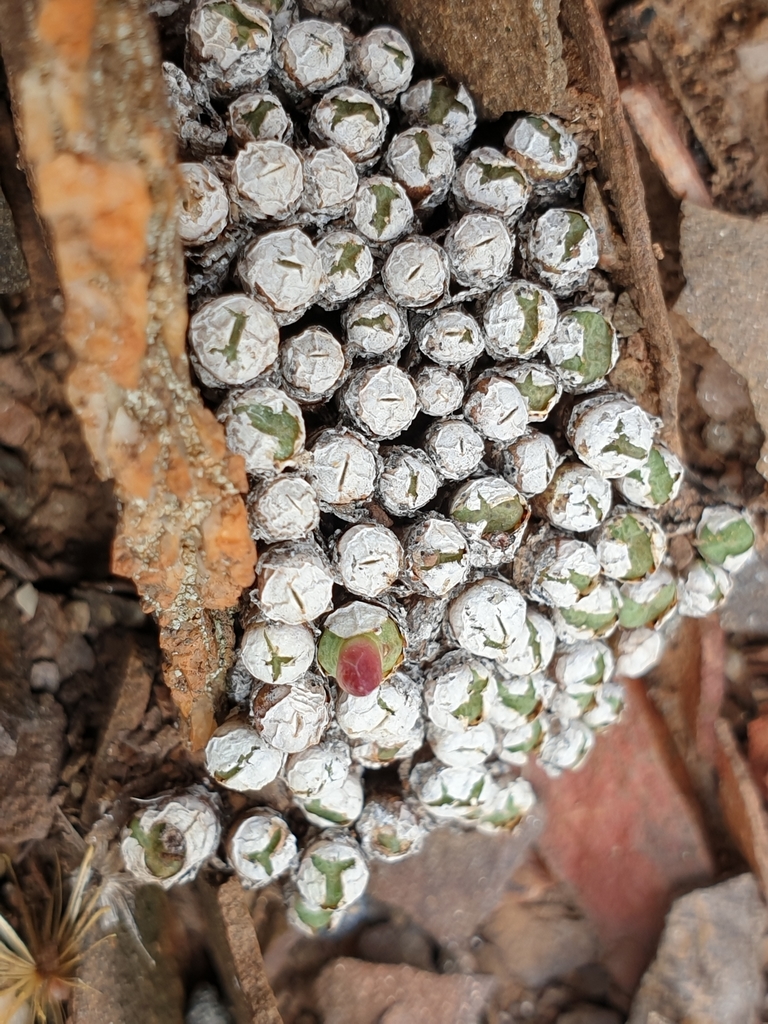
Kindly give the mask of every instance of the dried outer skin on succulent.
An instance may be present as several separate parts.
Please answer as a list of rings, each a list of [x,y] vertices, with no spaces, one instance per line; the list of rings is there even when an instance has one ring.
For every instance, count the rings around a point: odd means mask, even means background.
[[[209,386],[242,387],[254,383],[257,377],[268,371],[277,358],[279,343],[279,331],[272,315],[264,305],[242,294],[234,294],[212,299],[199,308],[189,321],[188,340],[199,367],[208,378],[202,381]]]
[[[359,837],[363,851],[369,859],[380,860],[391,863],[418,853],[428,832],[428,828],[418,804],[413,801],[406,801],[390,796],[383,795],[377,798],[367,800],[362,814],[355,824],[355,829]]]
[[[495,752],[497,745],[497,737],[493,726],[487,722],[482,722],[458,732],[445,731],[430,723],[427,728],[427,738],[436,759],[443,764],[455,767],[468,767],[483,765]]]
[[[463,85],[454,86],[443,77],[435,79],[426,79],[415,84],[400,97],[401,108],[406,119],[413,124],[431,127],[442,135],[457,149],[464,147],[470,140],[476,125],[475,107],[471,96]]]
[[[382,270],[382,281],[386,290],[395,302],[409,309],[425,309],[438,306],[447,295],[450,278],[450,271],[447,258],[443,249],[431,239],[423,236],[414,236],[395,245]]]
[[[386,252],[391,248],[391,244],[409,232],[413,225],[413,207],[404,187],[392,178],[382,175],[372,175],[361,180],[351,208],[351,220],[359,232],[380,252]]]
[[[75,362],[65,385],[100,477],[113,480],[121,514],[112,556],[114,573],[134,580],[146,606],[157,615],[165,654],[165,678],[189,728],[192,745],[201,748],[214,728],[214,711],[233,655],[229,609],[252,579],[254,553],[240,493],[246,489],[241,458],[226,452],[222,430],[190,384],[184,346],[187,301],[180,241],[176,233],[176,206],[179,186],[175,141],[164,91],[155,36],[142,4],[107,1],[73,21],[52,9],[13,4],[3,11],[3,24],[20,45],[4,56],[27,172],[56,263],[67,312],[63,326]]]
[[[568,310],[559,318],[555,334],[547,344],[546,352],[550,361],[559,373],[566,391],[577,394],[585,393],[599,389],[605,385],[605,378],[614,367],[619,357],[618,337],[614,327],[595,306],[580,306]]]
[[[469,540],[471,561],[474,566],[480,568],[495,567],[512,560],[523,539],[531,511],[523,496],[502,477],[489,476],[466,482],[452,496],[448,509],[449,517],[457,523]]]
[[[396,361],[409,339],[410,333],[407,314],[394,303],[381,286],[376,285],[345,309],[342,315],[342,323],[349,353],[356,357],[370,359],[388,358]]]
[[[392,104],[396,99],[398,94],[409,86],[414,66],[414,57],[410,45],[405,37],[395,29],[389,26],[377,26],[354,42],[350,54],[352,74],[369,91],[378,99],[387,104]]]
[[[250,529],[253,537],[273,543],[307,538],[319,525],[320,511],[316,493],[312,485],[300,475],[281,473],[276,478],[260,481],[250,490],[246,502]]]
[[[684,469],[682,464],[675,454],[661,444],[654,444],[651,449],[648,458],[641,467],[616,480],[615,485],[620,494],[629,502],[642,508],[657,509],[676,498],[683,483]]]
[[[685,576],[678,580],[677,609],[680,615],[696,618],[703,618],[713,613],[725,600],[732,589],[733,582],[729,573],[720,566],[710,564],[702,560],[696,559],[686,569]]]
[[[455,172],[454,148],[434,129],[423,127],[410,128],[395,136],[389,146],[385,158],[385,164],[391,176],[404,187],[415,209],[424,210],[436,207],[447,197]]]
[[[405,558],[405,576],[415,592],[436,598],[445,598],[467,580],[472,565],[469,544],[458,526],[437,513],[428,513],[403,531],[401,537]]]
[[[641,468],[648,458],[653,442],[656,422],[638,406],[622,395],[612,394],[603,394],[579,402],[573,409],[566,430],[566,434],[576,453],[582,461],[607,479],[615,479]]]
[[[251,88],[266,76],[271,67],[273,38],[271,21],[254,0],[232,0],[232,4],[222,5],[215,0],[198,0],[188,24],[185,61],[191,74],[205,82],[213,95],[221,97],[239,93]]]
[[[303,174],[301,161],[293,149],[283,142],[266,139],[247,143],[236,156],[232,169],[232,181],[238,193],[240,206],[245,216],[257,221],[266,220],[282,221],[288,218],[298,208],[303,190]]]
[[[530,500],[535,513],[548,521],[554,526],[569,532],[588,532],[596,529],[609,513],[612,506],[612,494],[610,482],[580,462],[563,462],[556,471],[548,488]]]
[[[531,361],[515,366],[505,368],[505,376],[515,383],[525,402],[529,422],[540,422],[546,419],[551,411],[558,403],[562,395],[563,386],[559,374],[554,370],[541,363]]]
[[[303,19],[293,24],[284,35],[277,49],[274,69],[279,82],[290,96],[295,99],[308,94],[323,92],[346,81],[348,72],[344,36],[341,27],[328,22],[311,19]]]
[[[295,401],[277,388],[258,384],[252,387],[232,392],[219,409],[218,416],[226,425],[226,436],[229,449],[239,454],[244,458],[247,471],[254,476],[273,476],[287,467],[295,465],[295,459],[303,449],[306,436],[301,409]]]
[[[229,200],[223,184],[216,174],[206,165],[199,163],[186,163],[179,166],[179,171],[183,180],[181,205],[178,224],[180,238],[187,246],[201,246],[211,242],[219,236],[227,225],[229,214]]]
[[[325,283],[325,276],[320,258],[309,237],[298,228],[290,227],[262,234],[243,250],[238,261],[237,271],[246,291],[263,300],[272,310],[276,320],[281,326],[293,323],[318,299]]]
[[[280,348],[280,365],[284,387],[287,393],[303,404],[314,404],[329,399],[343,382],[347,374],[347,361],[341,345],[326,327],[310,326],[298,334],[284,340]]]
[[[331,512],[348,521],[357,521],[364,512],[364,504],[372,497],[380,474],[381,462],[377,445],[359,433],[344,427],[333,427],[321,431],[312,440],[310,446],[312,461],[309,472],[320,503],[321,511]]]
[[[294,754],[317,744],[321,739],[331,720],[330,694],[324,681],[316,674],[308,673],[291,685],[263,685],[256,693],[253,700],[253,717],[256,730],[271,747],[284,754]]]
[[[505,446],[497,446],[493,451],[491,461],[495,468],[524,495],[529,498],[545,491],[551,482],[557,468],[565,458],[559,454],[553,440],[547,435],[533,429],[528,429],[521,437]]]
[[[367,885],[369,872],[362,851],[350,835],[342,830],[328,830],[324,832],[304,851],[296,878],[297,891],[309,906],[317,910],[343,910],[361,897]]]
[[[383,466],[377,484],[377,496],[384,509],[392,515],[400,517],[411,517],[418,514],[419,510],[434,498],[441,483],[441,478],[434,464],[427,454],[420,449],[403,446],[394,446],[381,451]]]
[[[220,154],[226,144],[227,134],[223,121],[211,105],[207,90],[199,83],[190,81],[182,69],[169,62],[163,62],[162,71],[172,113],[175,119],[175,132],[180,154],[193,159],[202,159],[211,154]]]
[[[514,237],[503,220],[496,215],[483,213],[468,213],[450,226],[443,243],[450,265],[453,278],[473,293],[480,294],[501,283],[509,271],[514,253],[515,243]]]
[[[446,368],[425,363],[419,370],[413,380],[422,411],[428,415],[436,417],[445,417],[456,411],[462,404],[465,392],[464,382],[456,373]]]
[[[458,307],[438,311],[421,326],[417,333],[417,343],[422,353],[440,366],[453,368],[471,365],[484,350],[484,337],[476,320],[464,310]]]
[[[448,614],[448,623],[451,634],[459,646],[473,654],[496,661],[503,661],[509,653],[527,635],[526,604],[521,594],[506,581],[492,577],[485,577],[468,585],[452,600]]]
[[[292,625],[313,621],[327,611],[331,605],[334,579],[326,556],[313,540],[274,545],[262,554],[257,564],[258,600],[266,618]]]
[[[467,420],[488,440],[498,443],[509,443],[520,437],[526,431],[529,420],[527,405],[520,391],[514,382],[495,369],[485,371],[477,378],[465,402],[464,411]]]
[[[287,824],[277,812],[267,807],[251,809],[231,832],[227,841],[228,858],[244,888],[251,889],[261,888],[295,867],[298,863],[298,851],[296,841]]]
[[[376,439],[393,439],[405,431],[415,419],[419,409],[417,394],[409,377],[402,369],[389,363],[364,368],[352,375],[343,395],[344,407],[355,426]]]
[[[458,169],[453,183],[452,192],[458,208],[463,212],[483,212],[496,214],[501,217],[512,227],[522,215],[530,195],[531,187],[526,177],[514,160],[492,147],[482,147],[472,151]]]
[[[375,164],[385,139],[389,118],[388,114],[371,95],[361,90],[342,86],[330,90],[313,108],[309,121],[310,134],[323,145],[332,145],[340,147],[362,171],[368,170]]]
[[[492,357],[499,360],[515,358],[529,359],[538,354],[550,340],[557,324],[558,308],[555,299],[548,290],[535,282],[516,280],[502,286],[484,303],[483,318],[487,350]]]
[[[402,569],[403,552],[396,535],[386,527],[375,524],[359,524],[344,532],[337,540],[334,561],[342,583],[349,592],[364,597],[374,598],[390,588],[398,578]]]
[[[521,239],[521,250],[527,266],[559,297],[566,297],[586,284],[589,271],[596,266],[599,258],[597,238],[589,219],[583,211],[554,208],[547,211],[529,223]]]
[[[330,310],[339,308],[361,293],[372,277],[374,270],[374,263],[371,251],[364,238],[352,231],[342,230],[330,232],[317,240],[317,250],[320,255],[326,280],[325,286],[318,302],[325,309]]]
[[[467,478],[479,467],[485,452],[485,445],[482,437],[469,423],[458,417],[447,417],[432,424],[425,433],[423,444],[424,450],[432,459],[441,475],[448,480],[462,480]]]
[[[245,721],[236,716],[230,718],[217,729],[209,740],[205,750],[206,769],[215,781],[226,788],[241,792],[254,792],[262,789],[277,778],[285,761],[284,753],[275,749],[268,743]]]
[[[343,150],[334,145],[318,149],[310,147],[299,153],[303,163],[304,187],[300,207],[302,214],[312,222],[321,225],[346,215],[357,191],[359,180],[356,166]]]
[[[295,681],[311,668],[315,655],[315,637],[310,627],[303,624],[286,624],[266,621],[257,621],[246,624],[240,646],[240,658],[243,665],[254,678],[261,682],[277,685],[288,684]]]
[[[576,141],[554,117],[526,115],[520,118],[511,126],[504,139],[505,147],[533,182],[561,181],[575,170],[578,157],[578,147]]]
[[[238,97],[229,104],[227,112],[230,133],[241,146],[253,141],[274,140],[283,143],[289,143],[293,134],[293,125],[280,100],[274,93],[266,92],[249,92]]]

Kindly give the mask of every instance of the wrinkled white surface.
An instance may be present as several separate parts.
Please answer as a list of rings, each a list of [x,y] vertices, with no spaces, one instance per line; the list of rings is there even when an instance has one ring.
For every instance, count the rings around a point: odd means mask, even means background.
[[[336,909],[344,909],[362,896],[367,885],[369,873],[363,854],[358,845],[350,838],[339,836],[331,839],[321,839],[309,846],[303,855],[296,877],[296,885],[299,893],[309,906],[319,909],[323,907],[326,893],[326,877],[313,865],[312,856],[316,855],[327,861],[338,862],[353,860],[355,864],[341,873],[342,898]]]
[[[242,821],[235,831],[229,844],[229,859],[238,877],[245,888],[252,889],[263,887],[295,866],[298,862],[298,853],[296,840],[285,821],[278,815],[266,808],[250,815]],[[277,829],[281,833],[280,845],[269,855],[274,871],[269,875],[260,863],[246,859],[249,854],[262,852],[267,848]]]
[[[216,174],[200,163],[181,163],[178,169],[182,177],[182,198],[178,212],[178,232],[182,242],[191,245],[202,245],[215,239],[227,225],[229,213],[229,202],[224,186]]]
[[[401,98],[401,107],[406,118],[409,122],[430,127],[442,134],[454,147],[460,147],[469,142],[476,125],[476,117],[474,103],[469,93],[463,84],[459,85],[456,94],[456,100],[464,109],[453,104],[441,123],[437,124],[431,123],[429,111],[432,89],[432,79],[424,79],[412,86]]]
[[[280,338],[277,325],[270,311],[261,303],[243,294],[230,294],[208,301],[191,317],[188,332],[189,343],[202,366],[221,382],[231,386],[245,385],[252,381],[273,364],[277,357]],[[229,362],[224,353],[235,324],[235,314],[245,315],[246,319],[238,344],[235,362]]]
[[[384,141],[389,118],[387,113],[370,94],[358,89],[342,86],[330,90],[313,109],[310,118],[310,130],[327,143],[339,147],[356,163],[367,164],[376,157]],[[337,108],[333,101],[367,104],[375,113],[376,124],[372,123],[362,112],[343,117],[334,124]]]
[[[280,323],[289,323],[299,318],[306,308],[317,300],[325,283],[325,276],[320,258],[308,236],[298,228],[290,227],[266,233],[248,245],[242,252],[238,262],[238,273],[245,286],[253,292],[263,295],[271,307],[281,314]]]
[[[345,372],[345,356],[340,344],[327,328],[312,326],[293,336],[282,341],[280,349],[280,365],[284,380],[300,400],[311,401],[327,396],[338,386]]]
[[[339,147],[330,146],[312,151],[303,155],[304,190],[301,201],[301,208],[324,221],[341,216],[346,213],[356,193],[359,181],[356,167],[350,158]]]
[[[394,862],[418,852],[427,834],[427,828],[405,801],[393,799],[381,800],[373,798],[367,801],[364,809],[356,824],[356,829],[364,852],[369,858],[389,862]],[[396,837],[402,848],[399,852],[394,853],[378,843],[377,838],[381,834]]]
[[[283,766],[284,755],[265,742],[253,728],[241,722],[225,722],[210,738],[205,749],[206,770],[219,784],[229,789],[241,792],[248,792],[261,790],[276,778]],[[228,773],[239,764],[239,769],[236,774],[225,780],[216,777]]]
[[[463,480],[477,468],[483,458],[484,450],[484,443],[477,431],[462,419],[445,419],[437,422],[428,429],[424,441],[424,449],[433,459],[439,471],[447,480]]]
[[[483,315],[483,323],[486,335],[488,352],[496,359],[531,358],[543,349],[552,336],[557,323],[558,307],[552,294],[540,285],[528,281],[516,280],[496,291],[486,305]],[[525,326],[524,312],[518,300],[518,296],[527,299],[537,297],[538,331],[529,348],[522,353],[519,346]]]
[[[367,597],[374,597],[391,587],[399,575],[402,567],[403,553],[400,543],[395,534],[388,528],[374,524],[361,524],[352,527],[344,533],[337,543],[337,564],[344,586],[352,593]]]
[[[470,365],[484,351],[484,338],[476,320],[462,309],[446,309],[438,312],[427,321],[418,332],[417,339],[421,352],[438,365],[450,368]]]
[[[544,492],[551,482],[557,467],[563,462],[563,457],[559,454],[552,438],[533,429],[528,429],[522,436],[504,449],[501,456],[502,462],[502,473],[527,498]]]
[[[453,194],[460,211],[480,211],[496,214],[513,225],[524,210],[531,192],[531,188],[524,175],[514,160],[492,147],[482,147],[472,151],[458,169],[453,182]],[[504,169],[516,170],[520,174],[484,181],[485,171],[481,164]]]
[[[444,251],[435,241],[422,236],[416,236],[399,243],[393,248],[381,272],[382,281],[388,293],[395,301],[408,308],[422,308],[432,305],[442,298],[447,290],[450,276],[448,261]]]
[[[270,475],[291,463],[293,457],[302,450],[306,437],[302,413],[298,404],[283,392],[270,386],[255,386],[242,391],[233,393],[221,409],[219,414],[225,416],[227,445],[230,450],[243,456],[247,471],[254,475]],[[246,411],[236,412],[237,408],[249,405],[263,406],[278,414],[285,412],[296,420],[299,427],[292,453],[286,459],[277,462],[276,453],[282,443],[275,435],[263,432],[253,425]]]
[[[602,395],[578,403],[574,408],[569,421],[566,433],[576,453],[582,461],[608,479],[619,478],[644,465],[652,447],[655,425],[651,417],[637,405],[621,395]],[[622,432],[632,445],[643,451],[643,455],[638,457],[606,449],[616,441]]]
[[[348,344],[353,353],[368,357],[396,353],[406,344],[409,334],[407,319],[398,308],[380,288],[376,288],[350,306],[343,314],[343,322]],[[387,317],[381,325],[361,324],[361,320],[376,320],[380,317]]]
[[[498,661],[503,660],[510,650],[527,631],[526,618],[526,603],[518,591],[508,583],[492,578],[486,578],[466,587],[459,596],[452,601],[449,610],[449,622],[457,642],[463,648],[471,653]]]
[[[552,524],[566,530],[576,532],[585,532],[595,529],[605,518],[611,510],[612,494],[610,482],[589,468],[579,463],[565,463],[558,468],[549,487],[545,493],[544,513]],[[597,506],[597,512],[588,501],[591,496]]]
[[[460,767],[443,766],[437,761],[418,764],[410,774],[411,785],[422,804],[430,815],[439,819],[458,819],[476,817],[495,799],[498,788],[490,774],[483,768],[478,766]],[[472,790],[482,782],[478,796],[472,796]],[[439,803],[447,796],[453,799],[449,803]]]
[[[470,422],[484,437],[497,442],[508,443],[520,437],[526,430],[529,420],[526,403],[512,380],[494,375],[490,375],[477,382],[464,406],[465,415]]]
[[[283,220],[297,208],[303,189],[303,175],[301,162],[293,149],[281,142],[273,140],[249,142],[238,154],[234,161],[232,169],[232,181],[244,201],[244,210],[248,216],[258,219]]]
[[[480,213],[468,213],[450,227],[443,243],[451,268],[452,274],[456,281],[468,288],[485,290],[500,282],[508,272],[514,252],[514,241],[509,229],[503,220],[496,215]]]
[[[318,678],[308,674],[290,686],[280,700],[255,712],[256,725],[264,739],[277,750],[287,754],[296,753],[318,743],[330,722],[331,712],[326,689]]]
[[[259,600],[266,616],[271,619],[288,624],[311,622],[331,607],[333,579],[326,562],[318,548],[306,544],[285,548],[269,550],[259,561],[258,572]]]
[[[358,438],[349,432],[330,430],[320,435],[312,449],[313,458],[312,477],[319,500],[330,505],[343,505],[367,499],[374,492],[378,467],[373,452]]]
[[[440,481],[434,466],[426,454],[418,449],[398,447],[390,450],[384,459],[383,469],[378,482],[378,491],[379,499],[384,508],[393,515],[407,516],[431,501],[435,496],[439,487]]]
[[[408,87],[413,72],[414,62],[413,52],[406,38],[394,28],[387,26],[378,26],[357,40],[352,50],[351,59],[354,70],[363,80],[366,89],[383,102],[391,104],[398,94]],[[399,62],[397,54],[392,53],[393,48],[403,55]]]
[[[538,118],[553,127],[559,136],[560,154],[555,153],[551,140],[535,125],[531,115],[517,119],[504,138],[505,146],[515,155],[523,157],[522,165],[533,180],[561,180],[575,169],[578,155],[578,146],[576,140],[556,119],[549,117]]]
[[[454,412],[461,406],[464,396],[464,385],[459,377],[450,370],[442,367],[425,364],[418,372],[414,380],[414,384],[422,410],[426,414],[435,417],[442,417],[447,416]]]
[[[351,218],[358,231],[366,238],[376,244],[394,241],[408,232],[413,224],[413,208],[403,186],[389,177],[381,175],[374,175],[361,180],[351,210]],[[378,206],[374,186],[384,186],[397,194],[390,201],[387,221],[380,230],[376,226],[375,220],[378,210]]]
[[[278,62],[292,83],[301,91],[313,92],[321,91],[345,78],[345,46],[343,33],[339,27],[325,21],[306,19],[298,21],[288,29],[278,49]]]
[[[418,400],[415,389],[408,375],[399,367],[388,364],[359,371],[351,380],[344,396],[345,404],[357,423],[374,437],[383,439],[396,437],[410,426],[419,411]]]
[[[470,567],[470,560],[468,544],[460,529],[449,521],[428,515],[422,522],[410,527],[404,537],[404,547],[406,558],[406,570],[411,580],[436,597],[445,597],[458,585],[466,580]],[[457,561],[429,564],[431,556],[442,553],[451,554],[464,551],[466,556]]]
[[[280,685],[290,683],[301,677],[311,667],[315,654],[315,642],[313,632],[304,625],[289,625],[281,623],[259,623],[246,629],[241,640],[240,653],[243,666],[257,679],[266,683]],[[280,663],[278,677],[274,678],[272,667],[272,658],[276,654],[281,658],[291,658],[290,662]]]
[[[316,494],[312,485],[302,477],[286,474],[282,474],[263,485],[259,490],[251,490],[247,501],[252,517],[258,524],[260,537],[270,542],[278,542],[305,538],[319,524],[319,508]]]
[[[678,582],[678,610],[680,614],[688,617],[703,618],[715,611],[723,602],[733,588],[733,581],[727,572],[721,567],[696,560],[689,568],[685,577]]]
[[[650,484],[650,470],[647,460],[643,465],[632,472],[639,474],[640,479],[626,476],[617,479],[614,484],[624,498],[633,504],[646,508],[658,508],[662,506],[654,501]],[[672,491],[668,500],[673,500],[679,493],[683,481],[684,469],[678,458],[670,451],[662,445],[657,444],[652,446],[661,456],[673,481]]]
[[[428,725],[427,736],[435,756],[441,762],[452,767],[467,767],[481,764],[494,753],[496,745],[496,734],[492,725],[486,722],[482,722],[474,726],[470,726],[459,732],[440,729],[433,724]]]

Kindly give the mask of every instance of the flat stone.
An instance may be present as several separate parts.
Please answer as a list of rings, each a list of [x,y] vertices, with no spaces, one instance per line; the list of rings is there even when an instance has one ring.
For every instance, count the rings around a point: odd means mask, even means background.
[[[559,102],[566,85],[567,73],[562,57],[562,39],[558,25],[559,0],[520,1],[496,0],[477,5],[468,4],[462,0],[436,0],[428,4],[415,4],[408,0],[386,0],[387,17],[400,24],[414,47],[431,65],[443,68],[457,80],[464,83],[486,117],[494,119],[511,109],[547,113]]]
[[[760,880],[764,892],[768,891],[768,817],[762,795],[733,735],[730,724],[724,719],[719,719],[715,724],[716,746],[716,764],[719,781],[719,796],[724,816],[731,834],[747,862]]]
[[[768,220],[764,217],[754,220],[699,207],[686,202],[683,207],[680,243],[682,265],[687,282],[674,308],[746,381],[757,418],[768,438],[768,390],[764,387],[768,374],[768,354],[764,342],[765,307],[768,302]],[[764,443],[758,469],[764,476],[768,475],[768,444]]]
[[[394,864],[373,861],[370,866],[369,896],[401,910],[443,946],[456,947],[466,944],[484,920],[489,917],[501,900],[512,873],[522,862],[541,831],[542,819],[536,809],[511,834],[491,835],[442,827],[428,835],[419,854]]]
[[[752,1024],[759,1020],[765,993],[762,943],[768,923],[768,913],[760,897],[754,875],[744,874],[712,887],[692,892],[678,899],[669,914],[656,958],[644,977],[634,1001],[628,1024],[645,1024],[651,1011],[675,1021],[683,1020],[688,1024]]]
[[[711,878],[713,871],[711,854],[683,766],[675,754],[666,727],[647,696],[641,680],[627,680],[627,706],[619,724],[599,735],[592,753],[582,767],[552,780],[534,765],[527,771],[544,809],[546,824],[538,843],[540,854],[554,875],[568,882],[576,901],[593,924],[605,950],[602,959],[620,986],[631,992],[651,957],[674,893]]]
[[[14,224],[10,208],[4,194],[0,188],[0,294],[18,293],[28,286],[29,278],[26,265]]]
[[[720,620],[725,631],[757,635],[768,635],[768,601],[765,596],[768,592],[768,558],[763,554],[754,555],[745,566],[733,577],[734,587],[725,604],[720,611]]]
[[[410,966],[371,964],[349,958],[339,958],[325,967],[317,979],[315,989],[324,1024],[461,1024],[480,1024],[495,987],[495,981],[488,977],[465,975],[439,975],[418,970]]]

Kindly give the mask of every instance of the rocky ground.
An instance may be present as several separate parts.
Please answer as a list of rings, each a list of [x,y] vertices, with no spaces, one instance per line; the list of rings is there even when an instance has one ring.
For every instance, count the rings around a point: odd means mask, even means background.
[[[719,620],[684,621],[661,665],[648,680],[630,683],[627,711],[618,726],[602,734],[583,769],[554,780],[531,770],[541,803],[520,829],[504,837],[441,830],[431,834],[421,856],[374,868],[364,911],[349,931],[334,939],[308,939],[288,927],[278,890],[246,895],[213,868],[209,878],[171,891],[141,890],[133,912],[145,949],[120,924],[115,939],[90,950],[69,1013],[77,1024],[270,1022],[344,1024],[464,1024],[484,1020],[498,1024],[740,1024],[768,1020],[765,984],[768,862],[768,554],[764,551],[740,575]],[[161,672],[157,625],[142,609],[133,584],[110,572],[110,552],[119,510],[110,485],[99,480],[64,389],[73,358],[64,341],[60,288],[18,159],[7,89],[0,96],[0,847],[33,890],[37,868],[56,854],[67,869],[79,862],[87,833],[107,843],[131,802],[190,781],[200,769],[199,755],[191,753]],[[702,487],[763,515],[768,421],[766,349],[762,333],[768,276],[768,102],[768,19],[759,5],[676,0],[604,6],[604,16],[641,166],[660,271],[683,369],[678,419],[688,466]]]

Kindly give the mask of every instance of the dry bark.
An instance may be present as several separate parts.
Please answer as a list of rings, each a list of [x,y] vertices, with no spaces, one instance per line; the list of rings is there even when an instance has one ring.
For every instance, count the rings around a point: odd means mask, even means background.
[[[143,4],[135,0],[28,0],[21,4],[1,0],[0,39],[9,77],[19,139],[38,210],[49,235],[65,301],[64,332],[77,360],[68,380],[68,398],[79,416],[98,474],[113,481],[122,512],[113,549],[113,571],[134,579],[148,609],[157,616],[166,660],[165,677],[190,728],[192,746],[202,746],[214,726],[214,711],[232,655],[231,608],[253,578],[254,552],[241,495],[247,487],[242,459],[227,452],[222,431],[191,385],[185,350],[186,302],[182,253],[176,233],[177,180],[173,139],[161,81],[159,52]]]

